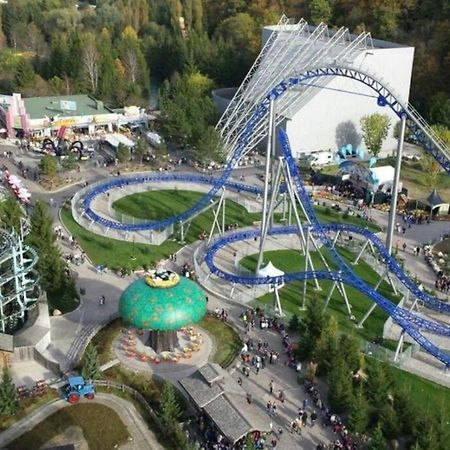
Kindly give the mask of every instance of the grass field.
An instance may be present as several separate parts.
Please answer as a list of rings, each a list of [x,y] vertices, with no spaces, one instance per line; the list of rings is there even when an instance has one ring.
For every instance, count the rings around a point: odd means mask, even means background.
[[[408,388],[411,393],[411,397],[418,409],[427,412],[437,411],[443,413],[445,417],[450,417],[450,389],[430,381],[421,377],[402,370],[392,366],[391,368],[393,372],[395,381],[399,386]]]
[[[242,343],[239,335],[235,332],[231,326],[212,316],[207,315],[197,324],[202,328],[207,331],[213,339],[215,347],[215,352],[213,356],[213,362],[220,364],[224,368],[228,367],[234,360],[239,353],[242,347]]]
[[[122,198],[113,203],[112,207],[118,212],[122,213],[135,218],[149,220],[160,220],[168,218],[185,211],[198,202],[205,194],[191,191],[165,190],[136,193]],[[260,214],[256,213],[249,213],[244,207],[233,201],[227,199],[225,208],[226,214],[226,224],[232,224],[237,223],[241,226],[245,226],[252,225],[255,221],[260,220]],[[190,243],[198,240],[200,234],[204,231],[209,233],[213,219],[213,210],[209,209],[193,219],[185,238],[186,242]]]
[[[360,320],[373,303],[356,289],[346,286],[346,291],[352,307],[352,313],[356,318],[354,322],[349,320],[346,307],[344,301],[336,288],[328,307],[328,311],[335,316],[341,328],[369,341],[382,335],[383,325],[389,316],[377,307],[362,328],[356,328],[355,324]],[[271,261],[278,268],[286,272],[305,271],[305,259],[297,250],[280,250],[263,253],[265,263]],[[280,295],[282,306],[287,312],[301,316],[302,312],[299,308],[302,302],[303,294],[303,281],[289,283],[280,290]],[[317,291],[312,281],[308,281],[307,298],[324,303],[332,286],[332,281],[323,280],[319,281],[322,290]],[[367,263],[361,261],[358,265],[352,267],[357,275],[373,286],[377,283],[379,276]],[[397,304],[401,297],[395,297],[389,284],[383,281],[378,290],[383,295]],[[241,259],[241,265],[250,270],[254,270],[256,266],[257,254]],[[317,252],[311,252],[311,256],[315,270],[326,269]],[[269,293],[257,299],[254,304],[272,305],[273,296]],[[338,249],[346,261],[351,262],[355,257],[350,251],[340,248]],[[326,259],[330,260],[325,253]]]
[[[172,241],[166,241],[163,245],[157,246],[138,243],[133,243],[105,237],[95,234],[80,226],[76,223],[72,216],[70,208],[63,208],[61,212],[61,217],[64,224],[90,258],[95,265],[104,265],[112,269],[125,267],[132,268],[140,268],[145,264],[151,267],[155,262],[168,257],[170,253],[174,253],[182,246]]]
[[[10,444],[9,448],[17,450],[27,450],[40,448],[50,440],[62,433],[70,426],[79,426],[83,429],[83,434],[88,444],[90,450],[110,450],[127,441],[129,434],[125,426],[115,411],[103,405],[95,403],[87,404],[83,403],[64,408],[53,414],[39,424],[30,431],[26,433]]]

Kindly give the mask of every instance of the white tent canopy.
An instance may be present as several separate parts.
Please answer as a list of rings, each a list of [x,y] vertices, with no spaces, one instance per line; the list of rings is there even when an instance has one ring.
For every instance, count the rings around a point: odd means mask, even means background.
[[[381,166],[379,167],[374,167],[369,170],[375,175],[375,177],[378,185],[383,185],[387,183],[392,184],[394,179],[395,171],[394,167],[390,166]]]
[[[257,274],[260,277],[276,277],[283,276],[285,273],[274,266],[270,260],[269,262],[265,267],[260,269]]]

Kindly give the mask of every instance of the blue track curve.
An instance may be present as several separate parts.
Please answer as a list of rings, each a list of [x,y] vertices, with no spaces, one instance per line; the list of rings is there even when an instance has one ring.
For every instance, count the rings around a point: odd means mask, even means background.
[[[234,168],[245,152],[256,127],[268,114],[270,103],[280,97],[291,88],[313,78],[328,76],[342,76],[361,82],[378,93],[378,106],[389,106],[400,118],[406,115],[408,127],[422,147],[435,158],[448,173],[450,173],[450,156],[442,151],[413,114],[384,86],[373,77],[355,69],[336,67],[324,67],[310,70],[299,75],[282,81],[272,89],[255,109],[240,137],[222,174],[215,180],[211,190],[194,206],[182,213],[162,221],[139,224],[124,224],[101,217],[92,210],[91,205],[94,198],[114,187],[120,187],[121,180],[114,180],[97,187],[86,196],[83,202],[85,214],[93,221],[108,228],[127,231],[133,231],[161,229],[173,224],[187,220],[204,209],[222,187],[226,186]],[[415,340],[426,350],[449,367],[450,357],[422,335],[418,329],[423,329],[450,337],[450,327],[426,320],[394,305],[358,278],[342,259],[332,246],[326,234],[328,229],[318,223],[306,192],[296,171],[295,163],[291,155],[287,136],[281,135],[283,149],[296,185],[298,194],[302,196],[310,220],[314,227],[314,231],[328,250],[338,266],[343,269],[339,272],[310,272],[285,275],[285,281],[291,276],[295,279],[312,279],[317,278],[330,279],[344,282],[356,288],[367,295],[384,310]],[[387,265],[414,294],[432,308],[445,313],[449,312],[450,306],[418,290],[417,286],[407,277],[396,263],[388,254],[379,240],[366,230],[336,224],[331,226],[336,231],[339,226],[343,230],[362,234],[371,239],[385,259]],[[206,260],[212,272],[232,282],[250,284],[260,284],[268,281],[264,279],[259,283],[257,278],[245,278],[223,273],[213,263],[214,245],[207,253]],[[162,175],[152,175],[147,178],[148,181],[162,181]],[[144,177],[137,177],[135,183],[141,183]],[[133,184],[132,180],[128,179],[125,184]],[[227,236],[222,244],[226,245]],[[175,173],[172,180],[177,180]],[[164,174],[164,180],[169,179]]]
[[[254,238],[260,235],[260,230],[256,230],[240,232],[218,239],[213,245],[208,248],[205,257],[205,261],[212,273],[233,283],[250,285],[267,284],[279,284],[296,280],[324,279],[342,282],[355,288],[367,296],[394,319],[393,320],[423,348],[447,366],[450,367],[450,356],[435,345],[422,334],[421,330],[450,337],[450,327],[446,325],[424,319],[403,308],[397,306],[377,292],[358,277],[338,253],[328,238],[327,233],[339,230],[343,231],[362,232],[369,237],[374,236],[369,231],[356,227],[348,227],[344,225],[321,225],[318,221],[308,195],[301,181],[295,162],[292,157],[287,136],[283,129],[279,131],[280,138],[285,159],[288,163],[290,173],[296,185],[297,193],[302,202],[312,227],[312,232],[317,235],[340,271],[315,271],[288,273],[282,276],[274,277],[240,276],[226,272],[217,267],[214,262],[214,257],[219,250],[233,242]],[[271,230],[271,235],[288,234],[298,234],[298,227],[277,227]]]

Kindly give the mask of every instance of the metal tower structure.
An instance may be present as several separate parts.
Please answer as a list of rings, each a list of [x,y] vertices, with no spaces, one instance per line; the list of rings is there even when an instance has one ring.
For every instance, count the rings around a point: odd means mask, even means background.
[[[15,232],[11,232],[1,229],[0,232],[0,332],[10,334],[14,332],[26,318],[26,312],[36,306],[39,294],[38,290],[38,275],[34,268],[38,260],[37,254],[33,248],[23,244],[23,236],[18,236]]]
[[[244,134],[249,121],[268,92],[282,80],[303,72],[313,67],[331,66],[335,64],[350,65],[360,55],[373,49],[370,33],[364,32],[356,36],[351,34],[345,26],[337,30],[331,30],[323,22],[316,27],[310,26],[303,18],[297,24],[291,24],[286,16],[282,17],[259,54],[250,70],[219,121],[216,128],[220,133],[224,142],[225,150],[229,155]],[[286,113],[293,115],[313,97],[318,90],[305,85],[298,85],[276,103],[275,126],[283,121]],[[242,150],[244,154],[251,149],[267,135],[269,117],[261,117],[254,129],[250,138]],[[315,88],[325,86],[329,81],[325,78],[316,81]]]

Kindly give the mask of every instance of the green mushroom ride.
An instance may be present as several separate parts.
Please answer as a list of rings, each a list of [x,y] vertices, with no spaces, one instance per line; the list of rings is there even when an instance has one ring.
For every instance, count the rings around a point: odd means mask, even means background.
[[[171,271],[161,270],[156,270],[130,284],[122,294],[119,303],[119,312],[125,325],[136,329],[149,331],[149,336],[146,344],[157,353],[168,351],[174,351],[178,344],[177,331],[184,327],[194,325],[205,315],[207,308],[206,295],[196,283]]]

